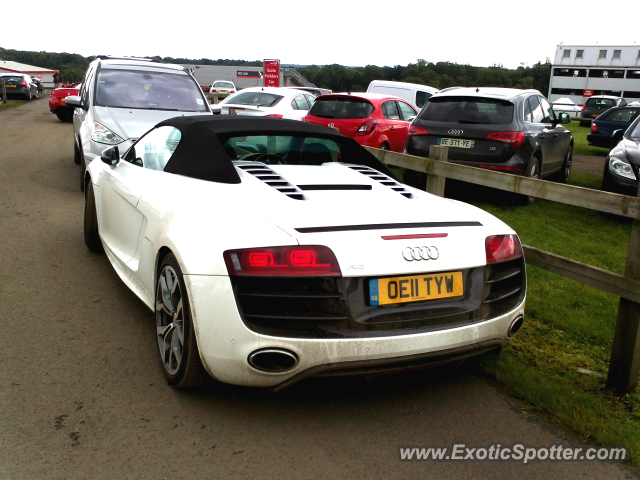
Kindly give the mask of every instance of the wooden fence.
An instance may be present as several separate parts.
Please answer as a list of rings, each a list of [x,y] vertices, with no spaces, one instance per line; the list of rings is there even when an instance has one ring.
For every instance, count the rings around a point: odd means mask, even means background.
[[[431,146],[430,159],[365,147],[385,164],[421,172],[427,174],[427,192],[440,196],[444,195],[445,179],[449,178],[589,209],[629,217],[633,220],[626,266],[624,276],[528,246],[523,244],[526,263],[616,295],[620,300],[606,387],[622,395],[637,388],[640,365],[640,198],[615,194],[574,186],[561,184],[455,164],[447,163],[448,147]]]

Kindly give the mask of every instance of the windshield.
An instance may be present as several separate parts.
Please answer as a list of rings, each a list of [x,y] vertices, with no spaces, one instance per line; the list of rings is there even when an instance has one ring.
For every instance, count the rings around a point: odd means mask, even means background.
[[[611,108],[615,106],[615,101],[612,99],[595,98],[591,98],[586,101],[586,106],[590,107],[601,108]]]
[[[220,103],[227,103],[231,104],[270,107],[274,106],[284,97],[279,95],[257,91],[258,92],[241,92],[225,99],[226,100]]]
[[[163,73],[148,71],[115,70],[103,69],[98,74],[96,85],[96,105],[100,106],[139,109],[202,112],[210,111],[199,88],[190,76],[183,74]]]
[[[224,143],[224,147],[231,160],[257,161],[267,164],[310,165],[319,165],[329,162],[341,161],[341,145],[333,140],[314,137],[269,135],[256,135],[252,136],[240,136],[228,138]]]
[[[626,135],[629,138],[640,139],[640,119],[636,119],[635,124],[630,127],[629,128]]]
[[[336,119],[360,119],[369,117],[373,113],[374,109],[373,105],[366,100],[355,98],[338,98],[334,97],[324,98],[317,98],[309,113],[310,115],[318,117]]]
[[[422,111],[419,116],[420,119],[438,122],[450,122],[462,124],[509,124],[513,120],[514,104],[508,101],[488,98],[464,97],[436,97],[431,98]]]
[[[216,81],[213,85],[213,87],[224,88],[234,88],[234,86],[232,83],[228,82],[220,81]]]

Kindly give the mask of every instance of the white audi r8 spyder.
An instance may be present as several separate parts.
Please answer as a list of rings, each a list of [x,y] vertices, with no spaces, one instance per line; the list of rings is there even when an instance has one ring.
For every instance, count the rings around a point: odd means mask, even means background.
[[[201,116],[176,118],[160,122],[122,155],[114,146],[90,163],[85,179],[85,242],[92,251],[104,251],[121,279],[155,314],[160,358],[169,383],[180,388],[199,386],[212,378],[225,383],[281,389],[305,377],[395,371],[447,362],[499,349],[522,327],[526,289],[525,265],[520,241],[512,229],[488,213],[462,202],[441,198],[399,183],[394,173],[353,140],[325,127],[281,119]]]

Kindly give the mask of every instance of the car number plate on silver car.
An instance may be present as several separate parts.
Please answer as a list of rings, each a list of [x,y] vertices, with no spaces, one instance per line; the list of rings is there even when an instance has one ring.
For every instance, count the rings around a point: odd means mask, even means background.
[[[437,144],[443,146],[451,147],[466,148],[474,148],[475,140],[469,140],[454,138],[439,138]]]

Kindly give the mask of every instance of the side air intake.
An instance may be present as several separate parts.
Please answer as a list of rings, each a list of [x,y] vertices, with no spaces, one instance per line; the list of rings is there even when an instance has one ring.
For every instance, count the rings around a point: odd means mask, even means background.
[[[376,170],[366,166],[351,164],[342,164],[351,169],[357,171],[386,186],[397,192],[407,198],[411,199],[415,198],[413,194],[406,189],[403,185],[397,182],[388,176],[383,174]]]
[[[291,198],[297,200],[309,200],[300,189],[295,185],[290,183],[283,177],[264,164],[259,162],[251,162],[233,161],[234,165],[246,172],[254,176],[265,183]]]

